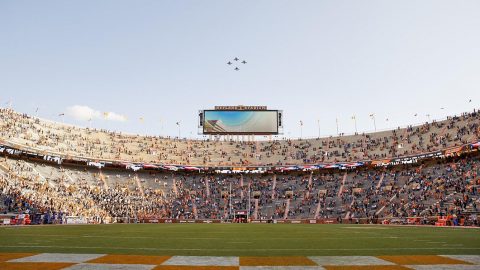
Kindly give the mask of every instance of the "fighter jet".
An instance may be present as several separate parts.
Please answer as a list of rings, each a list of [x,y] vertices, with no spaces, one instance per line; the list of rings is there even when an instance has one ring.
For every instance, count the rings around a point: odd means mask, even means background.
[[[244,59],[242,62],[242,64],[246,64],[247,63]]]
[[[236,66],[234,70],[236,71],[238,71],[241,70],[237,67]]]
[[[231,65],[232,65],[232,63],[230,61],[226,64]]]
[[[236,57],[233,59],[236,61],[240,60]]]

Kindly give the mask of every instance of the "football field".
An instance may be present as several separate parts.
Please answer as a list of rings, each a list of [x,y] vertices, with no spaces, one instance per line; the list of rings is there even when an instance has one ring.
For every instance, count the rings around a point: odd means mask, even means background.
[[[112,225],[66,225],[7,227],[0,227],[0,252],[34,252],[67,253],[135,254],[148,255],[184,255],[207,256],[316,256],[389,255],[464,254],[480,254],[480,229],[472,228],[457,228],[398,226],[364,225],[268,224],[114,224]]]
[[[32,270],[133,270],[207,270],[297,270],[301,269],[320,270],[351,270],[368,269],[399,270],[404,269],[427,270],[439,269],[450,270],[480,270],[480,229],[474,228],[408,227],[404,226],[276,224],[116,224],[114,225],[65,225],[0,227],[0,269],[5,270],[27,269]]]

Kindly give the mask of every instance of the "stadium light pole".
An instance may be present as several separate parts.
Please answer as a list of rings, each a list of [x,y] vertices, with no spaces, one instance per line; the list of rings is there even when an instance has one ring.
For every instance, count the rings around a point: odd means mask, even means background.
[[[372,112],[372,114],[370,114],[370,116],[373,121],[374,126],[374,130],[376,133],[377,128],[376,127],[376,123],[375,116]]]
[[[356,116],[354,114],[352,117],[352,120],[354,120],[355,130],[356,133],[358,133],[357,126]]]
[[[303,122],[304,121],[300,120],[300,139],[302,139],[303,135]]]
[[[337,135],[339,135],[339,125],[338,118],[336,118],[336,127]]]
[[[181,135],[180,121],[178,122],[176,122],[176,124],[178,127],[178,139],[180,139]]]
[[[321,134],[320,125],[320,121],[321,120],[317,119],[318,131],[318,138],[320,138]]]

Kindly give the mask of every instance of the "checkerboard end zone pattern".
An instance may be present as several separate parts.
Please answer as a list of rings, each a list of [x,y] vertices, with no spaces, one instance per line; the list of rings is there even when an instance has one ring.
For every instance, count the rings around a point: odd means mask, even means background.
[[[34,270],[38,269],[51,270],[63,269],[72,270],[92,270],[103,269],[108,270],[112,269],[120,270],[124,269],[143,270],[168,270],[187,269],[240,270],[271,269],[275,270],[320,269],[334,270],[379,269],[391,270],[400,269],[416,269],[423,270],[444,269],[467,270],[480,269],[480,255],[422,255],[400,256],[305,256],[283,257],[245,257],[227,256],[223,257],[209,256],[155,256],[133,255],[93,254],[33,253],[0,253],[0,269],[6,270],[19,269]]]

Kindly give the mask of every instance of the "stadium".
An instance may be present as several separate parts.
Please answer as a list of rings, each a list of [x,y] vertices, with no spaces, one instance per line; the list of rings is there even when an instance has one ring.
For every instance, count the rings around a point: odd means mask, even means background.
[[[225,29],[215,28],[217,22],[196,21],[195,17],[180,6],[174,8],[161,2],[134,10],[131,5],[103,4],[94,12],[77,3],[75,7],[83,12],[79,18],[68,6],[47,5],[48,11],[39,6],[29,8],[21,4],[5,4],[5,11],[0,11],[10,29],[0,28],[12,40],[38,37],[39,28],[56,29],[62,15],[51,13],[60,7],[79,24],[68,25],[79,35],[70,37],[79,42],[85,41],[79,33],[88,29],[88,37],[102,34],[106,39],[89,49],[74,47],[64,35],[54,36],[58,44],[42,37],[31,52],[20,46],[0,45],[0,57],[5,56],[7,65],[0,64],[0,269],[480,269],[480,114],[476,87],[455,84],[458,89],[444,92],[424,90],[431,100],[413,99],[409,95],[424,95],[419,86],[407,94],[392,91],[392,97],[376,96],[368,90],[356,97],[357,90],[339,82],[345,79],[331,79],[352,99],[338,99],[338,93],[259,91],[263,83],[281,88],[283,85],[296,84],[308,72],[296,73],[275,60],[260,57],[272,48],[256,42],[253,51],[259,50],[264,53],[255,55],[272,63],[262,66],[253,59],[229,58],[218,68],[214,59],[204,69],[200,65],[206,59],[183,62],[184,53],[197,52],[188,42],[176,41],[179,47],[162,47],[163,51],[149,46],[142,47],[149,55],[139,57],[142,50],[130,52],[132,44],[146,44],[156,30],[146,27],[151,23],[192,21],[193,37],[204,25],[225,34]],[[172,65],[163,75],[148,76],[149,59],[158,53]],[[152,21],[140,22],[146,32],[128,30],[128,23],[123,22],[123,12],[139,19],[145,16]],[[104,64],[102,56],[134,55],[141,59],[127,64]],[[42,19],[38,29],[35,21],[17,22],[16,18],[41,11],[53,16],[51,22]],[[68,83],[91,87],[93,90],[59,91],[66,87],[57,72],[73,81]],[[37,50],[46,44],[58,49],[43,52],[53,57],[51,62],[20,56],[23,53],[41,58],[44,55]],[[303,7],[296,18],[288,17],[287,21],[306,28],[303,18],[311,13]],[[159,93],[143,89],[136,76],[151,85],[172,87]],[[108,16],[126,28],[118,32],[125,43],[118,43],[115,33],[117,25],[103,24]],[[479,6],[459,9],[461,26]],[[258,23],[263,22],[263,14],[250,13],[252,6],[237,5]],[[321,127],[316,114],[342,115]],[[291,44],[283,52],[302,51],[304,45],[312,36],[298,36],[302,44],[299,48]],[[266,6],[293,17],[290,5],[281,8],[272,3]],[[185,30],[181,25],[161,33],[175,35]],[[221,3],[216,7],[247,23]],[[158,18],[156,13],[166,8],[183,19],[169,17],[166,10]],[[333,4],[333,8],[349,16],[357,14]],[[179,72],[177,60],[194,66]],[[308,60],[288,59],[292,65],[307,65]],[[320,82],[306,80],[302,86],[307,89]],[[119,14],[95,13],[116,7]],[[477,46],[464,57],[480,56]],[[309,3],[310,8],[331,8],[323,4]],[[373,87],[380,82],[368,80],[363,87]],[[117,70],[112,83],[106,70]],[[190,92],[192,86],[212,90]],[[25,67],[25,62],[40,69],[32,71]],[[426,111],[426,118],[419,118],[417,111]],[[387,85],[397,81],[385,75]],[[463,56],[441,47],[459,59]],[[132,80],[139,89],[132,94]],[[201,11],[216,17],[217,11]],[[312,74],[328,81],[328,75]],[[349,128],[340,125],[348,118]],[[267,76],[276,74],[278,83]],[[25,29],[25,36],[13,34]],[[106,108],[97,110],[82,104]],[[221,47],[208,53],[215,56]],[[200,76],[191,71],[200,67]],[[159,122],[157,112],[166,118]],[[422,23],[421,19],[412,25],[414,28]],[[269,31],[259,28],[259,33],[267,34]],[[328,53],[313,54],[327,58]],[[257,88],[244,90],[246,84]],[[114,37],[103,31],[112,30]],[[164,121],[170,123],[164,131]],[[403,63],[413,69],[416,65]]]
[[[478,237],[477,205],[480,201],[478,189],[480,114],[475,111],[441,121],[406,128],[368,134],[300,140],[244,141],[171,139],[158,137],[133,136],[107,131],[74,127],[21,114],[10,109],[1,109],[2,197],[4,213],[1,217],[5,225],[68,224],[64,227],[36,227],[28,232],[2,229],[4,251],[29,251],[75,252],[128,253],[175,255],[261,255],[402,254],[447,253],[478,254],[478,242],[472,241]],[[33,236],[37,230],[43,236],[66,237],[66,245],[49,244],[40,237],[34,245],[21,238]],[[142,242],[158,229],[163,241],[143,250]],[[357,241],[342,243],[346,238],[330,238],[336,242],[328,243],[329,235],[342,235],[351,230],[359,234]],[[385,242],[400,238],[404,241],[405,233],[412,234],[410,241],[420,241],[414,248],[408,243],[396,243],[394,247],[384,247]],[[310,234],[316,235],[331,248],[311,248]],[[429,227],[355,227],[359,224],[408,225]],[[111,228],[79,227],[69,224],[119,224]],[[126,246],[111,246],[105,239],[117,239],[116,233]],[[367,249],[354,247],[367,239],[375,239]],[[90,245],[78,244],[77,234],[88,238]],[[296,263],[314,265],[315,260],[299,259]],[[232,243],[220,248],[210,245],[218,241]],[[258,233],[270,236],[258,242]],[[19,242],[13,246],[9,237],[18,238]],[[337,224],[313,228],[312,224]],[[465,227],[459,231],[443,227]],[[275,248],[284,241],[288,243],[282,248]],[[264,248],[247,248],[253,244]],[[364,234],[361,229],[372,229]]]

